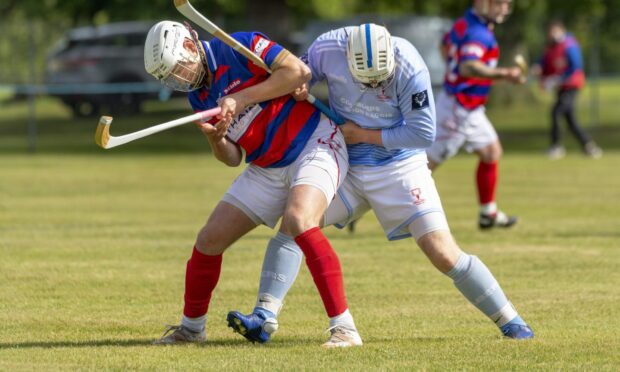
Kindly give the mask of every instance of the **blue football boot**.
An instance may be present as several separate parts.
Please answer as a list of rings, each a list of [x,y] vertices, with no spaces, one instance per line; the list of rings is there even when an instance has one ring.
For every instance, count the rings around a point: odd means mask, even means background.
[[[265,343],[269,341],[271,335],[277,328],[278,324],[275,318],[268,318],[262,313],[252,313],[248,315],[245,315],[237,311],[230,311],[227,316],[228,327],[232,328],[236,332],[240,334],[250,341],[252,342]]]
[[[500,328],[504,336],[508,338],[517,339],[529,339],[534,338],[534,334],[532,330],[528,325],[512,323],[508,323]]]

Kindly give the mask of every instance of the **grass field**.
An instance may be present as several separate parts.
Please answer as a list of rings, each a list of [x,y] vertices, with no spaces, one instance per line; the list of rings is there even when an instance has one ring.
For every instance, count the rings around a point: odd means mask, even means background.
[[[303,268],[280,317],[280,330],[269,345],[252,345],[226,327],[225,316],[230,309],[250,311],[254,304],[264,247],[273,232],[263,226],[234,245],[225,256],[222,275],[210,309],[207,344],[156,348],[149,343],[160,335],[166,324],[178,323],[182,306],[184,268],[197,231],[241,168],[225,168],[208,155],[205,142],[191,125],[106,152],[95,147],[92,138],[97,121],[72,121],[65,110],[53,101],[42,100],[38,107],[40,132],[38,153],[25,153],[24,105],[4,106],[0,121],[0,370],[509,370],[617,370],[620,364],[619,303],[620,264],[618,211],[620,196],[620,176],[614,170],[620,161],[620,130],[614,105],[602,112],[603,125],[594,132],[606,151],[603,158],[595,161],[582,157],[570,141],[573,150],[565,160],[549,162],[540,154],[546,145],[544,105],[491,112],[506,144],[499,194],[501,207],[522,217],[519,225],[510,231],[477,231],[472,157],[460,154],[434,175],[454,234],[463,249],[484,259],[522,315],[533,327],[537,338],[523,343],[502,339],[496,328],[459,295],[449,279],[436,272],[410,240],[388,243],[371,213],[359,223],[356,235],[330,228],[326,231],[342,260],[350,307],[366,345],[349,350],[323,350],[318,346],[325,340],[326,316],[307,270]],[[152,103],[147,113],[139,118],[117,118],[111,133],[123,133],[180,115],[178,111]]]

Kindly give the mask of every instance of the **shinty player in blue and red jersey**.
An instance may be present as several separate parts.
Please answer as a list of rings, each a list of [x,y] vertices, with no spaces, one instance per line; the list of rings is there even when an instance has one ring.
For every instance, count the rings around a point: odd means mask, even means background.
[[[362,344],[347,306],[340,263],[335,252],[319,228],[319,222],[348,171],[348,156],[342,134],[332,122],[307,102],[298,102],[289,94],[311,78],[311,73],[304,63],[264,35],[256,32],[239,32],[231,35],[263,60],[272,71],[271,75],[219,40],[199,41],[195,32],[176,22],[162,21],[150,29],[145,45],[145,66],[148,72],[175,90],[189,91],[189,99],[194,110],[201,111],[218,105],[222,108],[219,116],[199,125],[211,146],[217,159],[230,166],[237,166],[241,163],[243,149],[248,166],[229,188],[199,233],[186,269],[183,317],[179,326],[170,327],[155,344],[171,344],[185,342],[201,342],[206,340],[205,324],[211,296],[220,276],[223,252],[237,240],[260,224],[273,228],[282,216],[279,236],[293,237],[304,253],[306,262],[330,317],[337,317],[343,325],[355,332],[357,344]],[[329,347],[342,346],[331,339],[323,345]]]
[[[498,163],[502,153],[502,147],[496,132],[485,113],[485,106],[493,81],[503,80],[518,84],[524,83],[525,79],[519,66],[497,67],[499,56],[499,47],[493,32],[494,25],[502,23],[511,12],[512,0],[474,0],[472,6],[463,17],[458,19],[444,39],[441,48],[446,59],[447,65],[444,87],[437,100],[437,135],[435,143],[428,149],[429,167],[433,170],[449,158],[457,154],[463,145],[468,152],[475,152],[480,159],[476,174],[477,188],[480,206],[479,227],[483,229],[495,227],[510,227],[517,222],[516,216],[508,216],[498,209],[495,199],[498,177]]]
[[[547,34],[547,45],[540,61],[532,67],[532,73],[540,76],[542,86],[548,90],[556,89],[557,93],[557,98],[551,113],[550,147],[547,151],[547,156],[554,161],[565,156],[565,149],[563,145],[560,124],[560,118],[564,116],[571,131],[582,147],[584,153],[593,158],[598,158],[602,156],[602,151],[581,126],[575,113],[575,104],[578,93],[585,85],[585,77],[581,49],[578,42],[572,34],[568,33],[562,21],[555,20],[548,25]]]

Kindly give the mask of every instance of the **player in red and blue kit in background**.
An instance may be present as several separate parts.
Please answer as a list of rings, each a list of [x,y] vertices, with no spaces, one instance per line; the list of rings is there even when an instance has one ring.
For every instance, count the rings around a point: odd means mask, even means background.
[[[466,14],[455,22],[451,30],[443,39],[441,50],[446,59],[447,67],[443,89],[437,99],[437,134],[435,142],[427,151],[429,159],[429,167],[433,170],[446,160],[457,154],[462,146],[469,152],[475,152],[480,159],[476,174],[477,188],[480,206],[479,227],[483,229],[495,227],[509,227],[517,223],[517,218],[506,214],[498,209],[495,199],[498,177],[498,165],[502,152],[502,147],[495,129],[485,114],[485,106],[493,81],[503,80],[518,84],[524,83],[525,79],[519,66],[498,67],[499,47],[493,32],[495,25],[503,22],[511,12],[512,0],[473,0],[473,4]]]
[[[199,111],[219,106],[222,113],[209,121],[199,124],[217,159],[229,166],[239,166],[245,151],[245,161],[249,164],[229,188],[198,235],[186,269],[184,307],[180,326],[170,326],[156,344],[172,344],[186,342],[202,342],[206,340],[205,324],[211,297],[220,276],[223,252],[233,243],[260,224],[273,228],[282,217],[280,232],[269,244],[294,241],[301,249],[333,327],[346,329],[350,338],[345,346],[356,346],[362,343],[347,305],[341,269],[338,257],[319,227],[322,216],[348,171],[348,155],[342,134],[332,122],[307,102],[297,102],[290,94],[311,78],[311,71],[302,61],[262,34],[255,32],[241,32],[230,35],[263,60],[271,70],[271,75],[219,40],[200,41],[194,31],[177,22],[163,21],[152,27],[145,42],[145,69],[152,75],[175,90],[189,92],[189,100],[194,110]],[[341,347],[342,340],[331,336],[324,347]],[[286,271],[281,280],[297,275]],[[276,316],[266,311],[263,319]],[[301,261],[301,252],[293,258]],[[299,269],[297,264],[288,271]]]
[[[559,159],[565,156],[565,149],[562,143],[562,137],[560,125],[560,119],[564,116],[571,131],[579,142],[585,154],[594,158],[602,157],[602,151],[580,125],[575,113],[575,105],[578,92],[585,86],[585,77],[581,49],[575,37],[567,32],[563,23],[559,21],[553,21],[548,25],[547,36],[548,42],[542,58],[539,63],[532,68],[532,73],[540,76],[542,86],[547,90],[555,89],[557,93],[557,99],[552,109],[550,138],[551,143],[546,155],[552,160]]]

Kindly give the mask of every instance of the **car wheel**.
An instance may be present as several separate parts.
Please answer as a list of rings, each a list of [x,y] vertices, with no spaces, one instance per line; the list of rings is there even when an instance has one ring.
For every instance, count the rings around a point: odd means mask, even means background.
[[[93,117],[97,116],[100,112],[100,106],[98,103],[91,101],[76,101],[78,102],[73,102],[70,106],[75,117]]]
[[[141,110],[141,106],[143,98],[141,94],[127,93],[123,93],[125,94],[114,95],[110,97],[110,107],[113,114],[138,114]]]

